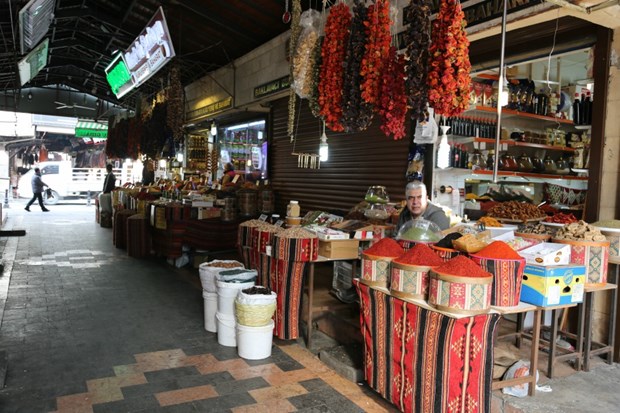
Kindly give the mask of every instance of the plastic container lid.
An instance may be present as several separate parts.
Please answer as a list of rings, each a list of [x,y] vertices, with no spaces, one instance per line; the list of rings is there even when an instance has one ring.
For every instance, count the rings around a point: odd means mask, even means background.
[[[292,200],[291,199],[290,204],[298,204],[298,201]]]

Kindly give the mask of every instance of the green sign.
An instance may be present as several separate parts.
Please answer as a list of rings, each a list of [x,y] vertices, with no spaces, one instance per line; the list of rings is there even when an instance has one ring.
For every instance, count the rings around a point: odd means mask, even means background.
[[[120,89],[131,81],[131,74],[126,64],[122,53],[119,53],[108,66],[105,70],[107,80],[114,94],[118,96]]]
[[[289,88],[290,84],[289,76],[288,75],[272,81],[261,85],[254,88],[254,97],[255,99],[270,95]]]
[[[107,124],[99,123],[90,121],[78,121],[78,122],[75,128],[75,136],[85,138],[101,138],[106,139],[108,132],[108,128]]]

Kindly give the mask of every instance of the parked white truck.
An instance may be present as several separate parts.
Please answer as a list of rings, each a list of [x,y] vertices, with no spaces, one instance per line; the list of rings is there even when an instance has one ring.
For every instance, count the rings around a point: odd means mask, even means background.
[[[54,204],[64,198],[89,196],[93,199],[102,189],[106,174],[106,168],[73,168],[71,160],[65,161],[56,161],[42,162],[37,165],[41,170],[42,179],[52,190],[52,197],[48,197],[44,192],[44,199],[46,204]],[[32,197],[32,193],[31,180],[34,173],[34,168],[20,177],[18,184],[18,193],[20,198],[28,198]],[[119,186],[127,182],[133,182],[132,171],[131,165],[125,165],[121,168],[114,168],[113,172],[117,178],[116,185]]]

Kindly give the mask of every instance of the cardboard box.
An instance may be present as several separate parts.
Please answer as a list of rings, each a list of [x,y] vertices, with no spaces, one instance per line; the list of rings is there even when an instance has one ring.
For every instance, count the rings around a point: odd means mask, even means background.
[[[335,240],[327,241],[319,240],[319,248],[318,255],[328,258],[335,259],[357,259],[359,255],[359,240],[353,239],[346,240]]]
[[[209,208],[198,208],[198,213],[197,218],[198,220],[214,218],[219,218],[221,215],[221,208],[213,207]]]
[[[584,289],[586,278],[586,266],[578,265],[547,266],[527,264],[524,270],[521,294],[521,301],[543,307],[548,306],[576,303],[581,303],[583,300]]]
[[[570,263],[571,250],[570,245],[544,242],[522,250],[518,253],[525,258],[527,264],[542,265],[546,266],[549,265],[566,265]]]
[[[304,228],[308,230],[317,234],[319,240],[331,240],[350,239],[349,234],[342,231],[331,228],[326,227],[317,225],[311,225]]]

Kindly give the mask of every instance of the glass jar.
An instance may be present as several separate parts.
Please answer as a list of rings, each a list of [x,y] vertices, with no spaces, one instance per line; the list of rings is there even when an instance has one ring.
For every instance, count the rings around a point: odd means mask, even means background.
[[[486,167],[486,163],[482,155],[478,149],[475,149],[471,156],[470,162],[472,171],[473,170],[480,170],[480,169],[484,170]]]
[[[501,169],[508,171],[517,171],[518,169],[518,164],[516,159],[514,155],[504,154],[501,157],[503,164],[503,168]]]
[[[540,158],[536,156],[532,158],[532,162],[533,166],[535,172],[544,172],[545,170],[545,166],[544,161]]]
[[[365,201],[370,203],[374,203],[387,204],[389,201],[389,197],[386,190],[385,186],[370,186],[365,196]]]
[[[494,166],[495,157],[495,153],[494,150],[489,150],[488,153],[486,161],[486,168],[490,170],[493,170]]]
[[[291,200],[287,206],[287,216],[290,217],[299,217],[300,215],[300,207],[298,201],[292,200]]]
[[[522,153],[518,160],[518,170],[522,172],[530,172],[534,169],[533,164],[531,158],[524,153]]]
[[[552,174],[556,173],[557,169],[557,167],[555,163],[552,158],[548,155],[547,155],[544,160],[545,172],[548,173]]]

